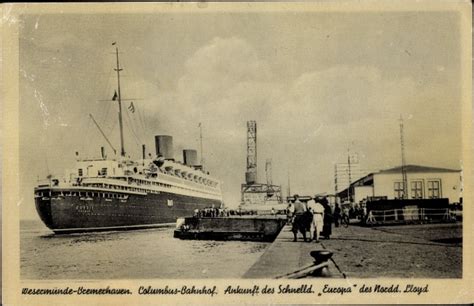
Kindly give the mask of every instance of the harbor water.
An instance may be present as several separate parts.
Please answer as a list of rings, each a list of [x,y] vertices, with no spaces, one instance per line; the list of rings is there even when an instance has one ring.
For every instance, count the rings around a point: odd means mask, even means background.
[[[235,278],[240,278],[261,255],[270,244],[261,242],[181,240],[172,237],[174,228],[162,228],[142,230],[105,232],[65,235],[55,235],[50,231],[39,221],[29,221],[21,221],[20,247],[21,259],[21,275],[22,279],[178,279]]]

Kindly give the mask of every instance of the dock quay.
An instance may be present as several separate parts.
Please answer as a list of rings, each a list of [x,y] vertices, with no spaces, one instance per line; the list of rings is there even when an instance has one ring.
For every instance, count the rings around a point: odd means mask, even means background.
[[[249,279],[275,278],[298,270],[312,263],[314,259],[308,254],[314,250],[328,250],[334,252],[329,264],[330,278],[394,278],[398,277],[431,278],[462,278],[462,226],[460,222],[445,224],[424,224],[374,227],[367,228],[356,225],[352,225],[347,228],[340,227],[334,228],[330,240],[322,240],[318,243],[314,242],[303,242],[300,233],[297,242],[293,242],[293,236],[290,225],[285,226],[272,244],[242,277]]]
[[[324,250],[325,248],[322,243],[309,242],[304,242],[300,236],[297,242],[293,242],[293,234],[291,231],[291,225],[286,225],[269,248],[262,255],[259,259],[243,276],[245,278],[257,279],[262,278],[273,278],[293,272],[301,268],[309,265],[313,262],[313,258],[309,255],[312,250]],[[336,273],[338,271],[331,260],[330,263],[329,270],[334,273],[333,277],[343,277],[342,273]]]

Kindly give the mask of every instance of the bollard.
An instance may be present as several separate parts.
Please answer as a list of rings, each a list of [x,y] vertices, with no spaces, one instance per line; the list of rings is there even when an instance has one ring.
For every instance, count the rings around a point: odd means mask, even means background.
[[[318,268],[313,271],[311,275],[318,277],[330,277],[331,275],[330,271],[329,270],[329,265],[328,260],[332,257],[333,253],[329,251],[325,250],[314,250],[316,251],[311,251],[310,254],[314,259],[314,265],[318,267]]]
[[[331,251],[323,250],[310,251],[310,255],[315,259],[313,264],[293,272],[275,277],[278,279],[283,278],[293,279],[297,279],[304,278],[309,276],[318,277],[330,277],[331,274],[328,268],[329,264],[328,260],[332,257],[333,253]]]

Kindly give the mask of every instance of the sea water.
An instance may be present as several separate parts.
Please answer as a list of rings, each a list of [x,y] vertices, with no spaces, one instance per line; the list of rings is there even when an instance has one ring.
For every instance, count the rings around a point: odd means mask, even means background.
[[[162,278],[177,279],[236,278],[240,278],[261,255],[270,244],[261,242],[182,240],[173,238],[173,228],[162,228],[142,230],[102,232],[64,235],[55,235],[50,231],[39,221],[21,221],[20,245],[21,261],[21,279],[158,279]]]

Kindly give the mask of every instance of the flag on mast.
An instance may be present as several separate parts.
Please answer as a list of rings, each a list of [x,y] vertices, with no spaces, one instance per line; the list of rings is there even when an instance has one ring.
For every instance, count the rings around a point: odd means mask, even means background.
[[[133,102],[134,101],[132,101],[129,106],[128,108],[130,112],[131,111],[133,114],[135,112],[135,108]]]

